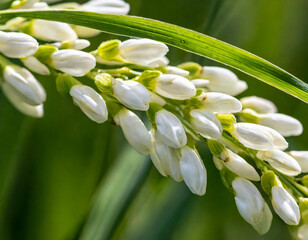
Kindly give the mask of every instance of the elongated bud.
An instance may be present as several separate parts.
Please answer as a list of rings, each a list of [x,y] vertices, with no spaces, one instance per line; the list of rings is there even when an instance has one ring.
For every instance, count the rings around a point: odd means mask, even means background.
[[[189,147],[185,146],[185,147],[181,148],[181,154],[180,167],[183,178],[186,184],[193,193],[199,195],[204,195],[206,191],[207,179],[207,174],[203,162],[199,156],[196,152],[196,151]]]
[[[203,78],[210,81],[207,87],[212,91],[214,92],[218,92],[228,94],[233,96],[239,94],[247,89],[247,85],[246,82],[239,80],[237,76],[232,72],[225,68],[219,67],[205,66],[207,67],[203,67],[201,74],[202,78]]]
[[[147,39],[130,39],[120,43],[119,48],[120,54],[123,59],[127,62],[132,63],[139,65],[147,66],[147,65],[155,60],[159,59],[164,56],[165,56],[168,51],[168,47],[164,44],[153,40]]]
[[[154,91],[163,96],[167,98],[179,100],[183,100],[188,99],[196,95],[196,89],[194,85],[187,79],[181,76],[176,75],[172,74],[163,74],[161,75],[155,79],[155,84]]]
[[[5,95],[16,109],[17,109],[22,113],[31,117],[38,118],[44,117],[43,116],[44,112],[43,108],[43,104],[37,105],[36,106],[30,105],[23,100],[18,93],[17,95],[16,92],[10,85],[5,82],[4,83],[2,86],[3,93],[5,94]]]
[[[277,112],[277,108],[275,105],[275,104],[268,100],[263,98],[254,96],[249,96],[251,97],[245,97],[240,99],[240,100],[242,104],[243,108],[249,108],[254,110],[259,113],[273,113]]]
[[[94,37],[100,34],[102,32],[99,30],[95,29],[82,26],[81,26],[76,25],[72,27],[75,32],[78,36],[78,37],[83,38],[89,38]]]
[[[297,161],[301,168],[302,172],[308,172],[308,151],[291,151],[287,153],[290,155]]]
[[[141,154],[145,155],[150,153],[152,146],[151,136],[146,128],[144,124],[136,114],[126,109],[121,109],[114,117],[115,122],[121,127],[125,137],[131,146],[137,151]]]
[[[221,159],[223,160],[225,166],[230,170],[239,176],[246,179],[254,181],[260,181],[260,177],[256,170],[241,157],[230,150],[226,149],[221,155]]]
[[[95,67],[96,63],[95,58],[90,54],[82,51],[74,50],[60,50],[56,52],[54,52],[51,56],[52,63],[51,61],[51,63],[56,69],[73,76],[80,77],[85,75],[91,70]]]
[[[203,109],[195,109],[190,112],[191,119],[190,120],[191,123],[193,128],[201,135],[206,138],[213,139],[218,139],[223,135],[221,135],[223,130],[221,124],[214,114]]]
[[[258,189],[249,181],[243,178],[239,177],[238,177],[232,182],[232,186],[235,192],[235,199],[236,205],[240,214],[249,224],[254,225],[258,224],[262,218],[262,214],[264,206],[264,201]]]
[[[298,164],[296,160],[286,153],[280,150],[276,149],[271,149],[273,150],[264,151],[260,151],[257,153],[257,157],[265,161],[266,161],[273,167],[282,173],[289,176],[295,176],[301,173],[301,169],[299,164]]]
[[[233,113],[241,111],[242,107],[240,101],[233,97],[229,95],[221,93],[213,92],[209,92],[207,93],[202,93],[202,94],[198,96],[198,98],[202,103],[203,105],[208,111],[220,113]]]
[[[246,147],[253,149],[258,150],[266,151],[274,148],[279,149],[283,149],[287,148],[288,144],[282,136],[276,131],[267,127],[255,124],[249,123],[236,123],[234,126],[236,130],[232,133],[235,138]]]
[[[112,79],[112,83],[114,94],[119,101],[123,103],[126,107],[136,110],[145,111],[149,109],[150,97],[149,91],[141,84],[135,81],[130,80],[126,81],[124,81],[120,79]]]
[[[77,40],[66,41],[53,43],[52,46],[54,46],[58,48],[59,49],[70,49],[81,50],[90,46],[90,42],[88,40],[84,39],[75,39]]]
[[[24,64],[27,68],[33,72],[34,72],[41,75],[50,75],[50,72],[47,66],[40,62],[37,58],[33,56],[29,56],[29,57],[22,59],[21,59]]]
[[[171,147],[178,148],[182,147],[187,144],[187,139],[185,131],[181,122],[175,115],[168,111],[163,109],[155,113],[155,120],[158,132],[161,134],[163,142],[167,145]]]
[[[172,148],[163,143],[162,137],[158,131],[153,129],[152,128],[151,133],[153,144],[153,151],[151,151],[150,155],[153,162],[156,167],[161,174],[165,176],[169,176],[173,178],[174,180],[178,182],[182,180],[182,175],[180,169],[180,152],[178,149]]]
[[[274,209],[277,214],[286,224],[291,225],[298,225],[300,220],[300,213],[299,208],[295,200],[294,199],[283,187],[279,186],[274,186],[272,189],[272,205]]]
[[[147,67],[152,68],[164,67],[168,65],[169,63],[169,59],[165,56],[162,57],[149,62],[148,64],[147,62]]]
[[[130,9],[130,5],[127,3],[121,0],[92,0],[88,2],[82,5],[81,4],[81,9],[85,11],[94,12],[105,14],[109,14],[124,15],[128,14],[128,13]]]
[[[92,120],[98,123],[102,123],[106,121],[108,118],[108,113],[105,101],[104,100],[95,90],[90,87],[82,85],[75,85],[70,89],[70,94],[73,98],[75,104],[78,105],[81,110]]]
[[[4,32],[0,31],[0,52],[7,56],[11,58],[18,58],[25,57],[29,56],[33,54],[37,51],[39,45],[37,41],[32,37],[28,35],[23,33],[13,32]]]
[[[203,79],[192,79],[194,80],[190,80],[192,81],[190,82],[194,84],[196,88],[206,88],[208,86],[209,82],[209,80]]]
[[[264,200],[264,204],[260,220],[259,221],[259,222],[251,226],[260,234],[261,235],[262,235],[266,234],[269,230],[271,226],[273,216],[271,211],[267,203]]]
[[[267,126],[277,131],[283,136],[297,136],[303,133],[303,127],[301,123],[296,119],[290,116],[284,114],[276,113],[268,113],[270,114],[265,114],[259,115],[258,122],[258,123],[262,125]]]
[[[172,66],[168,66],[164,68],[164,74],[172,74],[180,76],[185,77],[189,75],[189,72],[180,68]]]
[[[16,96],[17,94],[21,100],[30,105],[36,106],[42,104],[46,99],[46,94],[44,89],[42,86],[28,70],[20,67],[16,65],[10,65],[5,67],[3,76],[5,81],[10,87],[11,91],[14,91]]]
[[[77,39],[77,35],[75,32],[68,24],[60,22],[50,21],[37,19],[32,21],[30,24],[30,31],[29,33],[36,38],[45,41],[68,41]]]

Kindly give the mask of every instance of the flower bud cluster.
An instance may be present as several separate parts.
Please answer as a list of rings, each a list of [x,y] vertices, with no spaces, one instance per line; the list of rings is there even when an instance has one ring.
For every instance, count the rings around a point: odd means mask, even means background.
[[[201,66],[196,63],[185,63],[178,66],[168,66],[169,61],[166,57],[169,48],[164,44],[150,39],[109,40],[104,42],[94,51],[90,53],[84,50],[91,44],[88,40],[78,39],[78,36],[91,36],[97,34],[96,30],[73,26],[64,23],[40,20],[15,19],[2,28],[8,30],[14,29],[18,32],[0,32],[0,52],[5,56],[0,56],[0,62],[3,78],[1,85],[4,94],[19,111],[33,117],[43,117],[43,103],[47,100],[44,88],[32,73],[55,77],[57,90],[63,95],[69,96],[72,100],[88,118],[99,124],[109,121],[119,126],[128,142],[140,154],[149,155],[159,173],[178,182],[183,181],[194,194],[204,195],[206,191],[207,175],[205,165],[197,149],[197,140],[206,143],[213,156],[214,164],[220,172],[223,183],[234,195],[236,206],[241,216],[260,234],[265,234],[270,228],[273,216],[268,205],[255,185],[259,184],[270,199],[274,211],[288,225],[299,225],[297,236],[307,235],[308,220],[302,224],[304,214],[298,203],[303,196],[307,197],[308,189],[295,180],[306,180],[300,174],[308,171],[308,151],[287,151],[288,143],[284,137],[300,135],[303,131],[303,126],[297,119],[277,112],[277,107],[268,100],[254,96],[238,99],[233,97],[247,89],[247,84],[229,70],[221,67]],[[112,14],[127,14],[130,5],[121,0],[93,0],[81,5],[73,3],[54,6],[58,8],[70,8]],[[14,1],[12,8],[49,8],[48,4],[40,4],[36,1]],[[25,67],[13,64],[8,58],[18,58]],[[40,45],[36,39],[47,42]]]

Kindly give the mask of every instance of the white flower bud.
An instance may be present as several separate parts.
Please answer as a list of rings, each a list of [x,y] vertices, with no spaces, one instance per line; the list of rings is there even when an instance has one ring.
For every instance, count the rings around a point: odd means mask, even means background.
[[[278,186],[274,186],[271,191],[272,195],[272,205],[274,209],[277,214],[286,224],[291,225],[298,225],[300,220],[300,213],[299,208],[296,202],[292,196],[282,187]]]
[[[14,9],[28,9],[32,8],[37,1],[38,0],[17,0],[13,2],[11,6]]]
[[[36,58],[33,56],[29,56],[29,57],[22,59],[21,59],[23,63],[27,68],[33,72],[34,72],[41,75],[50,75],[50,72],[47,66],[42,63]]]
[[[224,113],[235,113],[241,111],[242,107],[240,101],[233,97],[229,95],[221,93],[213,92],[209,92],[207,93],[202,93],[198,98],[203,104],[204,108],[211,112]]]
[[[150,154],[152,160],[154,164],[160,173],[165,176],[171,176],[174,180],[178,182],[182,180],[182,176],[179,163],[180,163],[180,153],[178,149],[172,148],[163,143],[162,138],[158,131],[157,131],[153,129],[152,128],[151,133],[153,144],[153,149]]]
[[[172,66],[169,66],[165,67],[165,73],[167,74],[171,74],[178,75],[184,77],[188,76],[189,74],[189,72],[180,68]]]
[[[61,48],[66,49],[70,49],[81,50],[90,46],[90,42],[88,40],[84,39],[78,39],[74,40],[61,42],[56,42],[52,44],[51,45],[56,47],[60,49]]]
[[[99,30],[95,29],[82,26],[75,25],[71,28],[73,28],[75,32],[78,36],[78,37],[83,38],[90,38],[98,35],[102,32]]]
[[[189,147],[185,146],[186,147],[181,148],[181,154],[180,167],[183,178],[186,184],[193,193],[199,195],[204,195],[206,191],[207,181],[207,173],[202,160],[200,158],[196,151]]]
[[[303,127],[301,123],[296,119],[290,116],[284,114],[278,113],[270,113],[266,114],[260,114],[258,118],[258,123],[262,125],[267,126],[279,132],[281,135],[286,136],[296,136],[302,134],[303,130]]]
[[[168,111],[163,109],[163,110],[158,111],[155,115],[155,120],[158,132],[161,134],[163,142],[167,145],[171,147],[178,148],[183,147],[187,142],[187,137],[183,126],[181,122],[175,115]]]
[[[150,68],[155,68],[167,66],[169,63],[169,59],[166,57],[164,56],[160,58],[155,60],[148,63],[147,64],[146,66]]]
[[[269,207],[265,201],[264,201],[262,213],[259,222],[251,226],[261,235],[262,235],[266,234],[269,230],[270,229],[273,216],[271,211]]]
[[[2,86],[3,93],[4,93],[6,97],[7,97],[14,107],[24,114],[35,118],[39,118],[43,117],[44,112],[43,108],[43,104],[37,105],[36,106],[30,105],[23,101],[23,99],[19,96],[21,95],[16,94],[16,92],[8,83],[4,82],[4,83]]]
[[[238,141],[244,145],[244,146],[252,149],[266,151],[274,148],[279,149],[283,149],[287,148],[288,144],[280,134],[276,131],[267,127],[256,124],[250,123],[237,123],[233,126],[235,127],[235,131],[233,134],[234,137],[238,139]]]
[[[219,171],[223,169],[224,165],[223,161],[219,158],[213,155],[213,161],[215,166]]]
[[[95,67],[96,63],[95,58],[91,54],[81,51],[69,49],[67,50],[60,50],[55,52],[51,55],[52,63],[52,64],[56,69],[73,76],[80,77],[85,75],[91,70]]]
[[[232,185],[233,188],[235,192],[235,200],[237,208],[240,214],[249,224],[254,225],[258,224],[262,218],[262,214],[264,206],[264,201],[258,189],[249,181],[243,178],[239,177],[238,177],[233,180]]]
[[[217,118],[214,114],[203,109],[195,109],[190,112],[191,119],[190,121],[192,125],[192,126],[195,130],[197,132],[201,135],[206,138],[213,139],[217,139],[221,138],[221,136],[223,129],[221,124]]]
[[[149,109],[150,97],[149,91],[141,84],[137,82],[132,80],[124,81],[120,79],[113,79],[112,82],[113,90],[115,97],[127,107],[132,109],[135,110],[146,111]]]
[[[291,151],[287,153],[292,156],[299,164],[301,168],[302,172],[308,172],[308,151]]]
[[[156,92],[164,97],[172,99],[181,100],[189,99],[190,98],[196,95],[196,89],[194,85],[187,79],[181,76],[170,74],[163,74],[161,75],[154,80],[156,80],[155,85],[155,92]]]
[[[225,68],[219,67],[215,67],[207,66],[203,68],[201,77],[203,78],[210,81],[209,82],[208,86],[209,90],[215,92],[219,92],[231,95],[233,96],[239,94],[247,89],[247,85],[245,81],[240,81],[236,75],[231,71]]]
[[[32,25],[31,28],[32,29],[31,33],[35,38],[46,41],[68,41],[77,39],[77,35],[75,32],[68,24],[60,22],[50,21],[37,19],[32,21]]]
[[[6,83],[11,86],[11,91],[14,91],[16,96],[17,94],[21,100],[26,103],[34,106],[42,104],[46,99],[46,94],[44,89],[42,86],[28,70],[20,67],[16,65],[10,65],[5,67],[3,76]]]
[[[120,43],[119,47],[120,54],[121,56],[126,62],[146,66],[151,63],[155,60],[157,60],[165,56],[168,51],[168,47],[164,44],[163,43],[148,39],[130,39]]]
[[[269,164],[280,172],[286,175],[291,176],[295,176],[301,173],[301,169],[300,166],[296,160],[286,153],[280,150],[276,149],[271,149],[273,150],[263,151],[259,151],[256,156],[262,160],[267,161]]]
[[[48,9],[49,7],[47,3],[45,2],[36,2],[32,7],[32,9],[39,10]]]
[[[153,92],[151,91],[149,91],[151,100],[151,102],[156,103],[157,103],[162,106],[163,106],[167,103],[166,102],[164,99]]]
[[[105,14],[109,14],[124,15],[128,14],[128,13],[130,9],[130,5],[127,3],[121,0],[92,0],[88,2],[82,5],[81,4],[81,9],[85,11],[94,12]]]
[[[108,118],[108,113],[105,101],[104,100],[95,90],[90,87],[82,85],[76,85],[71,88],[70,93],[70,94],[73,98],[75,104],[78,105],[81,110],[92,120],[98,123],[102,123],[105,122]]]
[[[242,104],[243,108],[249,108],[254,110],[259,113],[273,113],[277,112],[277,108],[274,103],[266,99],[254,96],[249,96],[251,97],[245,97],[240,99],[240,100]]]
[[[125,137],[131,146],[137,151],[141,154],[145,155],[150,153],[152,146],[151,136],[148,131],[144,124],[136,114],[126,109],[122,109],[115,115],[114,119],[117,124],[121,127]]]
[[[29,56],[33,54],[37,51],[39,45],[37,41],[32,37],[28,35],[23,33],[13,32],[4,32],[0,31],[0,52],[1,52],[5,55],[11,58],[18,58],[25,57]]]
[[[246,179],[254,181],[259,181],[260,177],[256,170],[241,157],[230,150],[226,149],[227,152],[223,153],[221,157],[226,167],[233,172],[239,176]]]
[[[209,80],[201,79],[192,79],[194,80],[190,80],[192,81],[190,82],[194,84],[196,88],[206,88],[208,86],[209,82]]]

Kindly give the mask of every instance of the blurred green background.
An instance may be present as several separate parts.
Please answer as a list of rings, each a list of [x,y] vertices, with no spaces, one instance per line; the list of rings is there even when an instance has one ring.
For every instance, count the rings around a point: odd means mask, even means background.
[[[159,175],[147,157],[140,156],[128,146],[119,128],[107,124],[98,125],[92,122],[75,106],[69,98],[65,98],[56,92],[54,79],[40,79],[48,92],[48,100],[45,106],[45,117],[39,120],[26,117],[16,111],[0,92],[0,240],[101,240],[105,239],[138,240],[201,240],[256,240],[291,239],[288,230],[281,220],[275,217],[270,232],[264,236],[260,236],[239,216],[232,196],[221,183],[219,174],[213,166],[211,158],[205,146],[200,146],[200,151],[208,171],[208,187],[206,195],[202,197],[193,196],[183,183],[176,183]],[[228,0],[128,0],[131,6],[131,15],[143,16],[160,20],[186,27],[212,36],[254,53],[274,63],[305,81],[308,77],[308,50],[307,46],[308,32],[307,12],[308,0]],[[243,79],[247,81],[249,88],[242,96],[255,95],[270,99],[277,105],[280,111],[298,118],[308,128],[308,113],[306,104],[278,90],[239,72],[235,72]],[[216,63],[171,47],[168,55],[172,65],[191,60],[196,61],[204,65],[218,65]],[[306,130],[302,136],[288,139],[292,149],[307,149],[308,132]],[[103,34],[93,40],[94,48],[100,41],[116,37]],[[0,4],[4,5],[9,0],[4,0]]]

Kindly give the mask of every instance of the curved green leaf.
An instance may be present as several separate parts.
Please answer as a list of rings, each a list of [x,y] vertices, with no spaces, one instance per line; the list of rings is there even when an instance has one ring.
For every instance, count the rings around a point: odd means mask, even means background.
[[[119,35],[149,38],[166,43],[173,46],[211,59],[232,67],[252,76],[264,82],[288,93],[308,103],[308,85],[299,79],[284,70],[269,62],[255,55],[231,45],[203,34],[184,28],[174,25],[154,20],[132,16],[119,16],[72,10],[27,10],[23,11],[0,11],[0,22],[4,22],[12,18],[17,17],[35,18],[39,19],[54,20],[94,28],[106,32]]]

